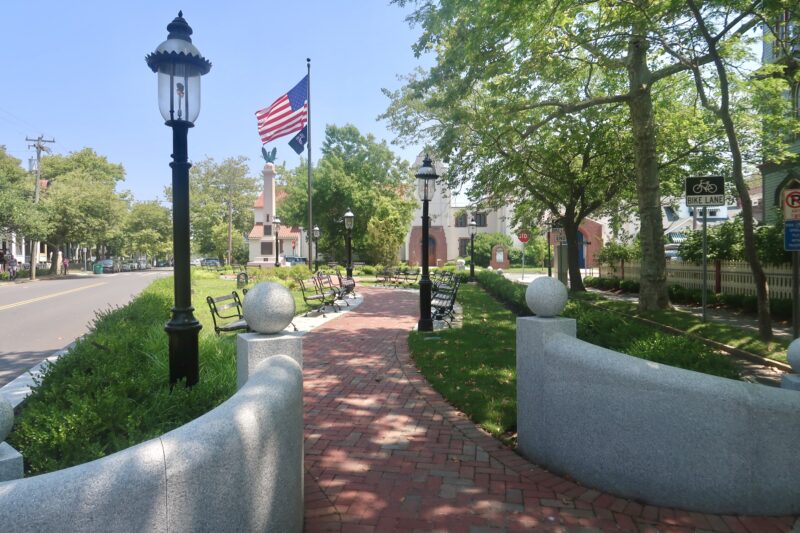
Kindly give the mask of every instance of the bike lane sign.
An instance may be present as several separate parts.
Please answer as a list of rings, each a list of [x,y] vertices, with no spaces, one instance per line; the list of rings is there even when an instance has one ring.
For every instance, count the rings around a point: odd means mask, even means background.
[[[726,205],[724,187],[724,176],[705,176],[703,177],[687,177],[685,183],[686,205],[690,207],[705,207],[722,206]]]
[[[782,190],[781,199],[781,203],[784,220],[800,220],[800,189],[796,188],[787,188]]]

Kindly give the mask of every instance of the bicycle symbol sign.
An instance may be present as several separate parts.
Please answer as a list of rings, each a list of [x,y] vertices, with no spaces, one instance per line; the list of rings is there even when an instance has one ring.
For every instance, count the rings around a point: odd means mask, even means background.
[[[699,207],[714,206],[721,206],[725,205],[724,183],[724,177],[720,176],[707,176],[703,177],[687,177],[685,186],[686,201],[686,205],[690,207],[695,206]]]

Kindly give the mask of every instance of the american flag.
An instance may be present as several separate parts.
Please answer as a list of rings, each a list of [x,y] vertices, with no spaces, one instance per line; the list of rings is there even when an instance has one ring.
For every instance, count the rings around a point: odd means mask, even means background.
[[[308,74],[299,83],[269,106],[256,112],[258,123],[258,131],[263,144],[286,135],[302,130],[307,121],[308,105]]]

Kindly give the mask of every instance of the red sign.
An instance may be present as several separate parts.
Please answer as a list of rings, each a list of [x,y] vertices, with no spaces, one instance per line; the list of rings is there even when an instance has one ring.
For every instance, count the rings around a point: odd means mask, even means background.
[[[518,235],[518,237],[519,241],[523,243],[527,243],[529,239],[529,236],[527,232],[520,232]]]
[[[800,219],[800,189],[795,188],[791,189],[787,189],[782,190],[783,198],[783,208],[784,220],[795,220]]]

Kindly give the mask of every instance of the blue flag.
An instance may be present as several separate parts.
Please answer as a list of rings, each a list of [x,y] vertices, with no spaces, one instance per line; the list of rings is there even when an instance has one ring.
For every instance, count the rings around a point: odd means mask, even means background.
[[[307,125],[305,125],[299,133],[292,138],[288,144],[297,154],[301,154],[305,148],[305,145],[307,141]]]

